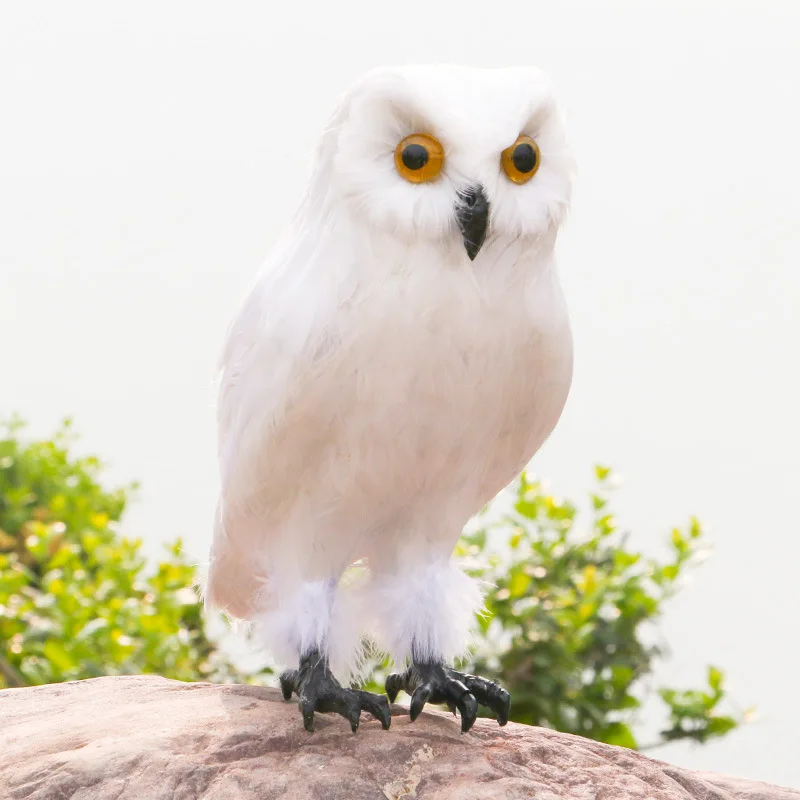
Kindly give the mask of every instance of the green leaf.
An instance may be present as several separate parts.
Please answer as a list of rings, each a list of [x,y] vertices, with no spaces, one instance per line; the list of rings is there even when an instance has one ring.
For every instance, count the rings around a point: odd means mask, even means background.
[[[611,723],[602,739],[608,744],[635,750],[637,747],[637,742],[632,732],[628,726],[619,722]]]
[[[538,505],[534,502],[526,500],[520,500],[515,505],[515,509],[519,515],[530,520],[536,520],[538,513]]]
[[[595,475],[597,480],[601,482],[605,481],[611,473],[611,468],[606,466],[596,465],[595,468]]]
[[[731,717],[725,716],[714,716],[708,723],[706,727],[706,733],[708,737],[718,737],[723,736],[733,730],[739,725],[738,721]]]
[[[672,532],[672,543],[676,550],[680,553],[685,553],[688,549],[688,544],[679,529],[675,528]]]
[[[680,571],[680,567],[675,564],[665,565],[661,571],[661,572],[668,580],[673,581],[678,577]]]
[[[724,678],[724,672],[713,666],[709,666],[708,671],[708,682],[710,687],[715,693],[719,693],[721,691]]]
[[[75,665],[74,661],[67,652],[63,644],[55,639],[51,638],[45,642],[43,650],[45,658],[49,661],[62,673],[67,673],[73,669]]]
[[[532,581],[530,576],[523,572],[516,572],[512,577],[509,583],[508,589],[512,597],[521,597],[526,593]]]

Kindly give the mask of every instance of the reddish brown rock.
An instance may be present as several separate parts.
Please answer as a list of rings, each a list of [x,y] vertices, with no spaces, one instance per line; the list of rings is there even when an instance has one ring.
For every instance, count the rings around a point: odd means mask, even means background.
[[[494,722],[479,720],[470,734],[461,736],[456,719],[438,712],[425,713],[412,725],[406,715],[394,716],[390,732],[382,731],[378,723],[365,717],[355,736],[341,717],[317,714],[316,734],[305,733],[295,703],[285,704],[276,689],[182,683],[149,676],[107,678],[0,692],[0,798],[16,800],[160,800],[168,798],[222,800],[257,798],[261,800],[398,800],[403,797],[442,800],[632,800],[800,800],[800,792],[732,778],[682,770],[626,750],[547,730],[512,724],[501,730]]]

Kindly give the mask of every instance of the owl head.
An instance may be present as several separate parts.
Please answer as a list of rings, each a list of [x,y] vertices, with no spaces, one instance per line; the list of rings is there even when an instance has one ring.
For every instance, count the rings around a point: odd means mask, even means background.
[[[484,69],[440,65],[374,69],[343,95],[323,138],[309,195],[338,213],[344,209],[354,223],[410,240],[426,240],[450,245],[457,242],[461,254],[474,261],[486,242],[537,239],[557,229],[570,202],[573,166],[561,115],[546,76],[535,68]]]

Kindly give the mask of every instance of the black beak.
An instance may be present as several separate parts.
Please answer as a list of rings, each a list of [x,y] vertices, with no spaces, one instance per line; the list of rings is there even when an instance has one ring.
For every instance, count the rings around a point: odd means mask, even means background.
[[[466,187],[459,193],[461,201],[456,208],[456,216],[462,235],[465,248],[470,260],[474,260],[482,246],[486,236],[489,218],[489,202],[481,185]]]

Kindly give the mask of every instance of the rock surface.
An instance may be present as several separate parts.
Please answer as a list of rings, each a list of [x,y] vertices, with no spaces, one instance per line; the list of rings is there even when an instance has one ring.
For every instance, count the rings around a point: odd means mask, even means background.
[[[512,724],[502,729],[493,721],[479,720],[469,734],[461,736],[458,722],[445,713],[425,712],[413,725],[398,706],[388,733],[366,715],[356,735],[339,716],[317,714],[315,734],[304,732],[296,703],[284,703],[278,690],[236,685],[187,684],[149,676],[106,678],[0,692],[0,798],[12,800],[163,800],[167,798],[218,800],[245,798],[300,800],[399,800],[403,798],[457,799],[584,800],[800,800],[800,792],[727,777],[682,770],[623,749],[547,730]]]

